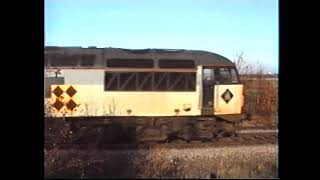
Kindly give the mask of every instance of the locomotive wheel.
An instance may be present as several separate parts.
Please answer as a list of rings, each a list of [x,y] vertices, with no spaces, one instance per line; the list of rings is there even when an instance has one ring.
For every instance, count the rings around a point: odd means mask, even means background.
[[[195,125],[196,128],[202,130],[211,130],[214,124],[214,122],[210,121],[198,121]]]
[[[196,133],[194,132],[195,130],[194,131],[193,126],[189,125],[187,126],[180,131],[177,135],[178,138],[188,141],[190,141],[197,138],[194,137],[196,137]]]
[[[235,125],[234,123],[224,122],[219,122],[218,127],[217,125],[218,129],[218,137],[231,137],[235,135]]]
[[[198,130],[197,132],[197,136],[199,139],[200,140],[206,141],[207,140],[211,140],[214,136],[212,132],[213,131],[207,130]]]
[[[163,141],[167,140],[168,136],[160,129],[162,128],[156,127],[145,127],[137,136],[137,140],[141,142],[152,142],[159,141],[163,142]]]

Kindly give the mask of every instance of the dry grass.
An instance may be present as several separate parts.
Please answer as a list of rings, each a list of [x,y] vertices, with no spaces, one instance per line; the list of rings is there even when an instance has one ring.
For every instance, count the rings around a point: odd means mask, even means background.
[[[251,114],[257,114],[263,116],[267,118],[272,118],[276,115],[277,111],[277,91],[276,87],[273,82],[267,80],[262,77],[263,78],[251,81],[243,81],[244,85],[245,106],[244,109],[245,112]]]
[[[90,178],[109,179],[117,178],[142,179],[146,178],[157,179],[187,179],[192,178],[199,179],[208,179],[212,174],[219,178],[269,178],[278,177],[277,172],[278,168],[277,161],[277,147],[273,145],[259,145],[257,146],[225,147],[216,147],[185,149],[172,149],[160,148],[150,149],[122,150],[114,151],[90,149],[92,150],[79,150],[75,149],[61,150],[50,150],[45,155],[45,175],[49,178]]]

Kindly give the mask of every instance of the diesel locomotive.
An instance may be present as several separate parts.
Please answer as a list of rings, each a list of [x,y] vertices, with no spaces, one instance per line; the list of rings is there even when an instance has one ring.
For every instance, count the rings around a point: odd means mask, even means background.
[[[181,139],[186,141],[199,140],[211,140],[219,136],[232,136],[235,132],[235,125],[246,117],[242,112],[244,103],[243,88],[235,64],[223,56],[210,52],[198,50],[172,49],[134,49],[83,47],[65,47],[45,46],[44,77],[45,123],[71,124],[70,133],[75,138],[84,137],[85,131],[96,131],[95,139],[102,139],[115,142],[122,139],[128,139],[143,142],[151,141],[162,142],[174,139]]]

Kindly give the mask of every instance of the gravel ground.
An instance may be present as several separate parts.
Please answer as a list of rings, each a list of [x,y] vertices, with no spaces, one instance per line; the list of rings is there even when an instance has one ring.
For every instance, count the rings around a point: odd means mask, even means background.
[[[166,178],[170,179],[179,178],[200,178],[204,179],[215,178],[277,178],[278,174],[278,146],[273,144],[265,144],[263,145],[214,147],[174,149],[166,148],[139,149],[133,150],[78,150],[74,149],[62,150],[53,149],[49,151],[45,151],[45,173],[46,177],[67,178]]]

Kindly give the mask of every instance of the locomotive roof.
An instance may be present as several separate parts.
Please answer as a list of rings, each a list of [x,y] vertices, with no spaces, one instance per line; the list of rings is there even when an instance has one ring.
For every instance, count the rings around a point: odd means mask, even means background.
[[[77,58],[81,59],[82,56],[90,56],[94,58],[95,62],[95,66],[101,66],[105,67],[105,64],[108,59],[150,59],[157,60],[161,59],[176,60],[193,60],[196,65],[221,66],[234,66],[234,63],[228,59],[220,55],[211,52],[199,50],[173,49],[136,49],[108,48],[102,48],[90,47],[86,48],[78,47],[65,47],[49,46],[45,46],[45,61],[50,61],[58,57],[64,60],[77,59]]]

